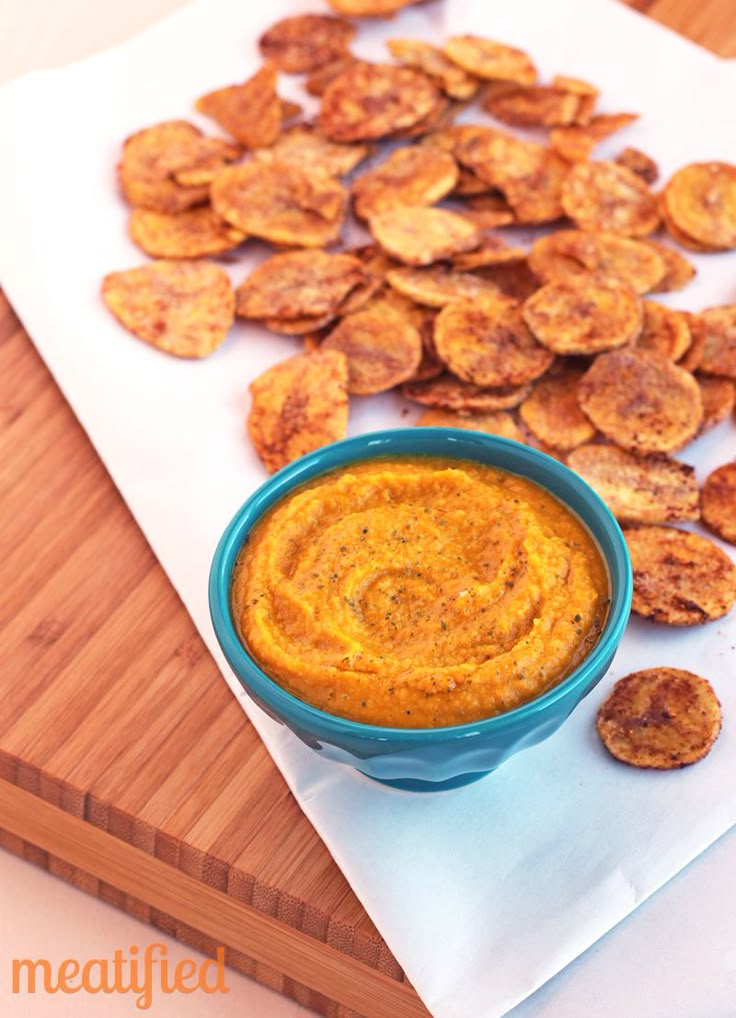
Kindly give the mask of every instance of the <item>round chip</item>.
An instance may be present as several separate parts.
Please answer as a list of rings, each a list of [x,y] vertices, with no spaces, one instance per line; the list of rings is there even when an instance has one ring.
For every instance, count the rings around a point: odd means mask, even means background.
[[[228,251],[236,247],[246,239],[246,234],[236,229],[223,220],[208,205],[190,209],[174,214],[157,212],[139,207],[134,209],[129,220],[129,230],[132,240],[144,251],[152,257],[168,259],[195,259]]]
[[[697,520],[700,516],[698,487],[694,469],[690,466],[662,456],[643,456],[629,452],[612,445],[589,444],[578,447],[569,454],[567,465],[581,476],[601,497],[619,522],[633,524],[653,524]]]
[[[405,397],[422,405],[455,411],[461,414],[509,409],[518,406],[531,390],[529,384],[486,388],[464,382],[449,374],[445,374],[427,381],[421,382],[410,382],[401,387]]]
[[[366,395],[385,391],[413,376],[419,367],[423,350],[420,332],[401,313],[386,305],[356,312],[343,318],[322,344],[321,350],[338,350],[346,354],[348,366],[348,393]]]
[[[302,171],[296,167],[277,163],[265,167],[257,161],[223,169],[211,187],[211,200],[215,212],[238,229],[276,244],[303,247],[323,247],[338,238],[344,217],[347,194],[342,185],[329,176],[312,171]]]
[[[611,694],[598,711],[596,722],[597,730],[606,748],[616,759],[636,767],[663,770],[680,768],[698,761],[708,754],[719,734],[722,722],[721,706],[709,682],[691,672],[669,667],[657,667],[629,674],[616,683]]]
[[[369,146],[357,144],[345,144],[329,141],[313,126],[305,124],[298,124],[283,131],[271,147],[256,150],[253,154],[258,161],[271,163],[275,162],[293,166],[303,171],[316,171],[337,177],[351,172],[369,153]]]
[[[707,478],[702,490],[702,518],[707,527],[724,540],[732,544],[736,544],[736,461],[722,465],[714,470]]]
[[[692,237],[679,228],[672,218],[670,214],[666,203],[661,194],[659,204],[659,208],[663,223],[667,231],[674,240],[681,246],[698,253],[716,253],[724,250],[717,246],[706,244]]]
[[[492,92],[483,103],[483,108],[498,120],[513,126],[535,126],[550,127],[565,126],[574,122],[580,106],[580,97],[561,88],[546,86],[532,85]]]
[[[299,354],[276,364],[250,384],[252,403],[248,421],[248,433],[259,456],[270,473],[309,452],[345,437],[348,422],[347,365],[345,355],[338,351],[318,349],[312,352]]]
[[[700,390],[704,409],[703,419],[698,434],[701,435],[710,430],[729,418],[733,413],[736,402],[736,389],[733,381],[715,376],[695,376]]]
[[[209,355],[223,342],[232,324],[234,315],[234,295],[228,276],[222,269],[207,262],[183,262],[159,261],[134,269],[110,273],[103,279],[102,294],[107,306],[126,329],[157,348],[183,358],[200,358]]]
[[[305,250],[273,255],[260,264],[236,290],[236,314],[248,318],[266,318],[295,319],[320,316],[333,313],[352,289],[365,281],[367,274],[358,259],[347,254],[331,254],[315,250]]]
[[[689,349],[692,339],[686,313],[672,309],[653,301],[647,300],[644,303],[644,317],[643,326],[635,342],[637,348],[658,353],[672,361],[679,361]]]
[[[691,163],[675,173],[664,189],[663,199],[669,216],[678,229],[697,242],[719,249],[730,249],[736,247],[736,165],[722,162]]]
[[[477,92],[480,86],[478,78],[469,74],[446,57],[439,48],[421,40],[405,38],[388,39],[387,46],[392,55],[404,65],[425,72],[449,97],[461,101],[471,99]]]
[[[277,138],[282,126],[282,104],[276,93],[277,76],[275,67],[268,62],[245,82],[218,89],[199,98],[194,105],[197,110],[213,119],[237,141],[246,148],[258,148],[272,144]]]
[[[659,169],[656,162],[652,158],[642,151],[632,147],[626,147],[615,159],[616,163],[625,167],[633,172],[638,176],[649,186],[653,185],[659,179]]]
[[[487,296],[496,296],[500,294],[498,287],[492,282],[472,273],[455,271],[443,265],[436,265],[425,268],[402,268],[391,271],[387,274],[387,279],[393,289],[418,303],[432,307],[442,307],[450,303]]]
[[[561,355],[592,354],[622,346],[636,338],[642,328],[642,314],[641,301],[631,287],[620,280],[585,274],[547,283],[526,300],[523,309],[524,320],[538,341],[551,350]]]
[[[665,267],[664,275],[649,289],[653,292],[668,292],[680,290],[692,280],[696,273],[696,268],[690,261],[677,251],[667,245],[647,239],[641,242],[658,255]]]
[[[703,417],[702,401],[697,383],[691,374],[658,354],[629,347],[599,355],[580,383],[577,394],[582,409],[601,432],[617,444],[632,451],[646,453],[672,452],[683,447],[696,435]]]
[[[361,218],[366,219],[382,212],[386,212],[403,205],[421,206],[435,203],[452,191],[458,176],[457,164],[449,153],[427,146],[414,146],[396,149],[384,161],[354,180],[352,187],[355,213]]]
[[[328,86],[323,94],[319,120],[322,131],[331,139],[346,142],[381,138],[412,126],[436,108],[441,97],[439,90],[427,76],[409,68],[385,64],[358,63],[351,66]]]
[[[504,298],[486,298],[449,304],[439,313],[435,325],[435,343],[438,355],[452,373],[461,379],[483,387],[492,387],[523,384],[541,376],[553,362],[553,355],[537,342],[525,324],[519,307],[512,305]]]
[[[125,140],[118,170],[119,181],[124,195],[129,203],[156,211],[175,213],[207,202],[209,195],[209,181],[218,169],[237,158],[240,150],[220,139],[206,138],[199,129],[185,121],[170,121],[158,124],[135,133]],[[205,177],[196,186],[180,183],[176,176],[185,170],[196,170]]]
[[[529,56],[521,50],[477,35],[467,34],[448,38],[443,47],[445,55],[453,62],[469,73],[481,78],[515,82],[522,85],[533,85],[537,79],[537,72]]]
[[[500,411],[485,413],[474,413],[465,415],[442,409],[428,409],[416,422],[417,426],[430,426],[451,427],[484,432],[524,443],[524,437],[511,414],[506,411]]]
[[[386,252],[405,264],[420,266],[426,266],[438,260],[447,258],[458,252],[470,250],[478,246],[481,239],[480,231],[460,215],[444,209],[409,206],[404,206],[370,217],[369,228],[375,239]]]
[[[542,443],[554,449],[569,450],[589,441],[595,436],[595,429],[580,408],[577,399],[577,387],[585,369],[563,363],[560,367],[554,368],[536,383],[531,393],[520,406],[519,413],[524,424]]]
[[[516,224],[515,213],[501,192],[494,193],[476,194],[468,199],[463,215],[481,230],[488,230],[503,226]],[[485,184],[486,189],[490,186]]]
[[[736,304],[710,308],[690,316],[690,324],[693,337],[693,346],[697,345],[697,362],[695,366],[705,373],[736,379]]]
[[[561,200],[565,212],[582,230],[605,231],[638,237],[648,235],[658,228],[660,220],[658,206],[655,198],[640,178],[627,169],[612,162],[603,161],[577,164],[570,169],[562,185]]]
[[[343,19],[331,16],[305,14],[284,18],[277,22],[262,35],[259,41],[259,48],[264,58],[273,62],[280,70],[290,73],[299,73],[312,71],[340,57],[346,50],[355,35],[355,27]]]
[[[538,239],[533,245],[529,255],[529,263],[535,274],[544,282],[577,276],[586,270],[603,276],[614,277],[628,284],[638,293],[644,293],[656,287],[665,275],[666,267],[663,258],[646,243],[619,235],[603,232],[588,232],[580,230],[561,230]]]
[[[645,527],[625,532],[634,575],[633,612],[655,622],[676,626],[698,625],[724,617],[736,603],[736,567],[725,553],[712,541],[699,535],[669,527]]]

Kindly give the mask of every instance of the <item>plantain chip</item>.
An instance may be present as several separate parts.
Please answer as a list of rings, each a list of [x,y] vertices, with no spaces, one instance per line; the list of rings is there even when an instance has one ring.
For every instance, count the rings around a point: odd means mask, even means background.
[[[584,371],[582,367],[565,363],[552,367],[546,375],[537,381],[531,393],[519,407],[519,414],[522,421],[535,437],[546,446],[558,450],[570,450],[591,440],[595,434],[595,429],[580,408],[577,399],[577,388]]]
[[[423,351],[421,333],[405,316],[387,304],[365,308],[346,316],[341,321],[322,343],[322,350],[339,350],[347,356],[348,372],[347,392],[358,395],[367,395],[385,391],[411,378],[420,366]]]
[[[350,173],[369,153],[369,146],[358,144],[343,144],[329,141],[312,125],[298,124],[283,131],[270,147],[254,151],[254,157],[263,162],[274,162],[292,166],[305,171],[313,170],[336,177]]]
[[[690,315],[690,324],[697,353],[697,361],[695,365],[701,372],[736,379],[736,304],[712,308]]]
[[[476,76],[469,74],[445,56],[441,49],[419,39],[403,38],[387,40],[387,46],[391,54],[404,65],[421,71],[428,75],[441,90],[449,97],[461,101],[473,98],[480,88],[480,81]]]
[[[666,184],[663,194],[663,200],[670,220],[681,233],[699,243],[715,249],[731,249],[736,247],[736,165],[716,161],[705,163],[692,163],[678,170]]]
[[[562,185],[561,200],[565,212],[582,230],[603,231],[639,237],[653,232],[659,226],[660,218],[657,201],[643,182],[632,172],[612,162],[602,161],[577,164],[570,169]]]
[[[604,139],[638,119],[638,115],[630,113],[608,114],[599,114],[582,120],[578,112],[578,125],[553,129],[550,134],[550,145],[563,158],[570,162],[584,162],[589,159],[594,148]]]
[[[627,147],[613,160],[618,164],[630,170],[638,176],[649,186],[653,185],[659,179],[659,169],[656,162],[649,156],[640,150],[632,147]]]
[[[416,422],[416,426],[428,426],[451,427],[488,433],[524,443],[524,436],[510,413],[502,410],[493,412],[462,414],[452,411],[434,408],[426,410]]]
[[[586,271],[617,278],[628,284],[638,293],[644,293],[658,286],[666,271],[665,261],[655,249],[647,243],[611,233],[598,231],[590,232],[579,230],[561,230],[536,239],[529,254],[529,264],[537,277],[545,282],[577,276]]]
[[[478,246],[481,238],[479,230],[459,214],[443,209],[409,206],[402,206],[371,217],[369,221],[370,231],[385,252],[407,265],[424,266]]]
[[[702,519],[706,526],[714,533],[731,544],[736,544],[736,461],[732,461],[717,468],[707,477],[702,490]]]
[[[515,82],[522,85],[531,85],[537,81],[537,72],[529,56],[520,49],[476,35],[466,34],[448,38],[445,42],[443,51],[448,58],[467,72],[479,78]]]
[[[270,145],[275,141],[282,127],[282,110],[281,101],[276,93],[277,72],[274,64],[266,63],[245,83],[224,87],[208,93],[197,100],[195,107],[198,111],[212,118],[240,144],[247,148],[258,148]]]
[[[432,307],[442,307],[450,303],[488,296],[497,296],[500,292],[496,285],[473,273],[456,271],[443,265],[435,265],[425,268],[401,268],[390,271],[387,275],[388,281],[393,289],[418,303]]]
[[[305,14],[285,18],[278,21],[260,37],[259,46],[262,56],[273,63],[278,69],[290,73],[311,72],[340,57],[345,53],[356,32],[355,26],[339,17],[311,14]]]
[[[696,273],[695,266],[679,252],[664,244],[648,238],[640,242],[644,244],[657,254],[664,264],[665,270],[664,274],[655,286],[651,287],[651,292],[668,292],[680,290],[692,280]]]
[[[426,406],[456,411],[461,414],[480,413],[513,408],[519,405],[531,391],[530,384],[500,386],[496,387],[483,387],[465,382],[448,373],[427,381],[406,383],[401,389],[406,398]]]
[[[236,313],[247,318],[297,319],[332,314],[353,289],[366,280],[367,274],[358,259],[348,254],[329,254],[318,250],[310,249],[273,255],[261,263],[236,290]]]
[[[226,252],[236,247],[246,239],[246,234],[234,228],[220,218],[209,205],[202,205],[173,214],[154,211],[138,207],[133,209],[129,222],[129,232],[132,239],[144,252],[153,257],[167,259],[194,259]]]
[[[426,146],[415,146],[396,149],[382,162],[353,181],[354,210],[360,218],[366,219],[401,205],[419,206],[432,204],[444,197],[453,189],[458,177],[458,168],[454,159],[449,153]]]
[[[492,91],[483,103],[483,108],[497,119],[512,126],[531,127],[535,126],[548,127],[568,126],[574,122],[578,113],[581,100],[579,95],[554,86],[530,85],[532,86],[519,86],[503,91]]]
[[[644,314],[643,328],[635,340],[636,348],[656,352],[672,361],[679,361],[689,349],[692,339],[688,318],[685,313],[672,309],[653,301],[647,300],[643,302]]]

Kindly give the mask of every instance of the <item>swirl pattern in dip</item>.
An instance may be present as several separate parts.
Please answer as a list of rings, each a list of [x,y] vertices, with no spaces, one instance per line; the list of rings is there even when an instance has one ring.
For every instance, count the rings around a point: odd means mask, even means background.
[[[515,708],[557,683],[585,657],[600,635],[609,602],[609,582],[602,556],[585,527],[563,504],[535,483],[489,466],[460,460],[416,457],[369,461],[331,472],[293,492],[260,519],[241,552],[233,574],[233,615],[247,649],[264,671],[294,695],[327,712],[368,723],[398,727],[432,727],[471,722]]]

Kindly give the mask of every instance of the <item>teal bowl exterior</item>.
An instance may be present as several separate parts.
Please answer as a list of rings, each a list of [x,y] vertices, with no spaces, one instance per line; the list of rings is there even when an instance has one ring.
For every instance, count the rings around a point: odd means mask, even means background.
[[[631,566],[626,544],[617,522],[600,498],[580,477],[554,459],[530,447],[494,435],[453,428],[425,427],[387,430],[345,439],[309,454],[280,470],[252,495],[237,512],[219,542],[211,568],[209,588],[210,611],[216,636],[225,656],[247,693],[270,717],[283,724],[323,757],[351,766],[373,779],[407,790],[425,791],[459,787],[494,770],[513,754],[550,736],[609,669],[628,620],[633,586]],[[253,525],[266,511],[300,485],[328,471],[370,459],[402,456],[441,456],[476,461],[526,477],[550,491],[582,520],[596,541],[608,565],[612,598],[608,617],[597,644],[585,660],[564,681],[518,708],[480,721],[438,728],[406,729],[363,724],[326,713],[294,697],[266,675],[252,659],[237,634],[230,606],[231,578],[236,558]]]

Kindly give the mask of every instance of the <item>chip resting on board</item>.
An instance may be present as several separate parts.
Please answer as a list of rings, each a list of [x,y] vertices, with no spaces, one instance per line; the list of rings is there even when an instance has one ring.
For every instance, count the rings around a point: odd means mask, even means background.
[[[667,265],[663,256],[648,243],[608,232],[575,230],[560,230],[538,238],[534,243],[529,254],[529,264],[540,280],[544,282],[576,276],[586,271],[616,278],[628,284],[638,293],[645,293],[660,286],[667,271]]]
[[[236,290],[236,310],[238,315],[250,318],[273,318],[296,319],[329,314],[335,311],[351,291],[366,280],[367,274],[358,259],[348,254],[338,253],[332,254],[318,250],[311,249],[275,254],[260,263]]]
[[[449,303],[487,296],[499,296],[500,290],[494,283],[474,273],[457,271],[445,265],[435,265],[423,268],[412,268],[408,267],[391,270],[387,275],[387,280],[395,290],[418,303],[432,307],[442,307]]]
[[[716,249],[731,249],[736,247],[736,166],[725,162],[693,163],[678,170],[668,182],[663,193],[663,199],[668,218],[681,233],[695,242]]]
[[[580,229],[605,231],[637,237],[645,236],[656,230],[661,220],[657,201],[646,185],[636,174],[612,161],[578,163],[569,170],[562,185],[561,201],[565,212]]]
[[[389,211],[401,205],[431,205],[443,198],[453,189],[458,177],[458,168],[454,159],[449,153],[427,146],[412,146],[394,150],[386,159],[354,180],[352,187],[355,213],[361,218],[366,219],[379,213]]]
[[[534,84],[537,79],[536,68],[527,54],[519,49],[478,35],[467,34],[450,37],[445,41],[443,51],[449,59],[469,73],[480,78],[514,82],[524,85]]]
[[[596,430],[580,408],[577,399],[577,388],[585,368],[572,364],[554,365],[536,384],[531,393],[519,407],[519,414],[523,422],[536,438],[553,449],[569,450],[591,440]]]
[[[691,333],[687,315],[684,313],[650,300],[643,301],[644,315],[643,326],[634,343],[639,349],[652,351],[660,354],[672,361],[678,361],[684,356],[691,344]]]
[[[348,367],[348,393],[359,395],[367,395],[385,391],[413,376],[419,366],[423,351],[421,335],[418,329],[395,309],[383,304],[379,307],[365,308],[343,318],[322,344],[321,350],[339,350],[346,356]]]
[[[390,52],[400,63],[421,71],[428,75],[446,95],[457,100],[469,100],[476,94],[480,86],[479,78],[469,74],[445,56],[441,49],[419,39],[397,38],[387,40],[387,46]]]
[[[274,64],[267,63],[245,82],[218,89],[199,98],[196,103],[197,110],[213,119],[240,144],[247,148],[257,148],[270,145],[276,140],[282,125],[282,110],[281,101],[276,93],[277,74]]]
[[[698,434],[703,434],[729,418],[733,414],[736,403],[736,387],[733,381],[722,377],[705,375],[695,375],[699,387],[703,404],[703,418]]]
[[[615,162],[637,174],[647,185],[651,186],[658,180],[659,170],[655,161],[645,153],[633,147],[627,147],[615,158]]]
[[[140,207],[133,209],[129,222],[129,233],[134,242],[150,256],[165,259],[195,259],[232,250],[246,239],[246,234],[232,226],[217,215],[209,205],[202,205],[173,214],[154,211]]]
[[[384,251],[405,264],[423,266],[451,256],[456,253],[473,249],[479,245],[481,238],[480,231],[460,215],[445,209],[410,206],[404,206],[370,217],[369,228],[372,234]]]
[[[736,460],[719,467],[707,477],[702,490],[702,520],[711,531],[729,543],[736,544]]]
[[[694,353],[696,357],[694,367],[704,372],[729,378],[736,379],[736,304],[711,308],[690,315],[689,320],[693,338]]]
[[[354,25],[338,17],[313,14],[304,14],[284,18],[272,25],[260,38],[259,47],[264,59],[271,61],[278,69],[290,73],[310,72],[342,56],[357,32]]]
[[[319,132],[316,127],[306,124],[298,124],[283,131],[272,145],[267,148],[255,150],[253,154],[257,160],[291,165],[303,171],[316,171],[337,177],[351,172],[369,153],[369,147],[361,144],[344,144],[330,141]]]
[[[498,120],[513,126],[528,127],[553,127],[570,125],[575,121],[581,101],[579,96],[560,87],[541,85],[530,85],[492,91],[483,103],[483,108]]]
[[[529,384],[492,387],[482,387],[461,380],[450,374],[445,374],[427,381],[406,383],[401,390],[406,398],[425,406],[451,410],[461,413],[486,412],[513,408],[519,405],[532,389]]]
[[[427,76],[410,68],[387,64],[358,63],[350,66],[327,87],[323,95],[319,119],[319,127],[330,139],[347,142],[376,139],[394,134],[403,129],[411,127],[437,107],[440,97],[439,90]]]

